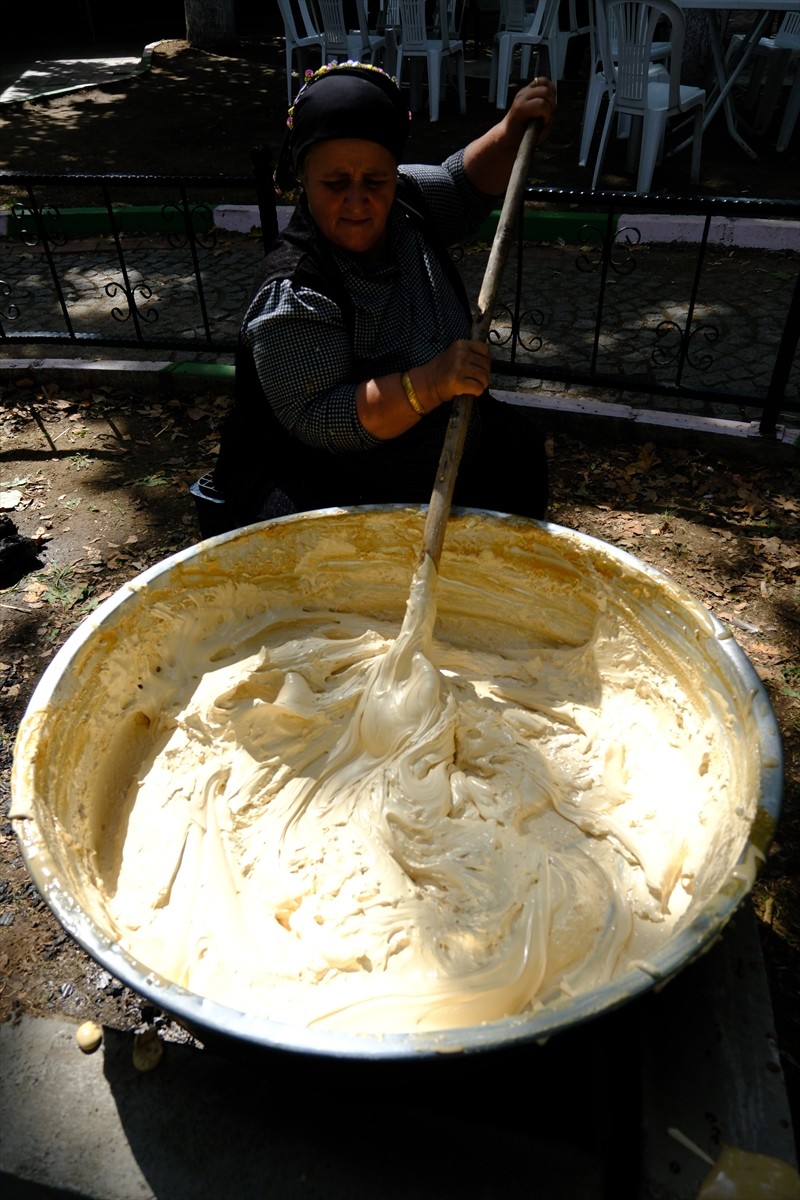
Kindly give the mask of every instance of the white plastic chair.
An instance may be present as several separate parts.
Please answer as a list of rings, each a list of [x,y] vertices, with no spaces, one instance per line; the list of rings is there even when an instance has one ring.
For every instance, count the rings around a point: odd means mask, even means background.
[[[297,22],[292,0],[277,0],[284,26],[287,88],[287,99],[290,107],[292,102],[292,75],[293,57],[297,55],[301,87],[303,82],[302,69],[306,51],[310,49],[319,49],[321,62],[324,62],[324,37],[315,26],[308,9],[306,0],[295,0],[301,25]]]
[[[749,76],[747,92],[744,101],[745,107],[752,108],[756,106],[765,77],[765,73],[770,67],[770,59],[783,58],[785,68],[791,50],[790,46],[780,44],[787,34],[790,42],[800,29],[800,10],[786,12],[782,18],[777,32],[772,36],[761,37],[751,53],[749,64]],[[740,55],[745,38],[743,33],[734,33],[730,39],[725,54],[725,62],[726,68]]]
[[[425,0],[399,0],[401,36],[398,51],[397,81],[400,85],[406,59],[423,60],[427,67],[429,98],[429,115],[432,122],[438,121],[443,64],[455,66],[457,70],[459,99],[459,112],[466,113],[466,95],[464,49],[463,42],[459,39],[451,38],[446,20],[435,35],[429,35],[426,24]]]
[[[527,0],[500,0],[498,29],[494,39],[492,55],[491,70],[494,76],[490,75],[490,84],[489,101],[493,99],[496,87],[497,63],[497,55],[500,35],[524,33],[532,17],[532,13],[528,13]],[[529,72],[530,61],[532,46],[523,42],[521,46],[520,78],[526,78]]]
[[[531,52],[534,47],[542,57],[539,74],[551,77],[558,61],[559,47],[558,16],[559,0],[537,0],[532,13],[526,10],[526,0],[502,0],[499,28],[494,38],[489,82],[488,101],[496,103],[497,108],[505,109],[515,50],[520,47],[520,78],[528,78]]]
[[[777,151],[783,152],[787,147],[800,113],[800,60],[797,60],[794,77],[777,140],[776,145]]]
[[[764,133],[768,128],[781,98],[788,71],[796,65],[794,80],[791,86],[789,100],[782,122],[776,148],[781,151],[785,149],[797,118],[796,98],[800,85],[796,82],[800,71],[800,11],[788,11],[782,19],[778,29],[773,37],[761,38],[755,53],[757,57],[751,73],[751,91],[757,96],[759,84],[764,81],[754,126],[756,133]]]
[[[344,15],[343,0],[316,0],[319,13],[324,41],[323,55],[325,63],[344,58],[354,61],[369,61],[374,64],[379,59],[385,59],[387,70],[394,71],[394,47],[387,44],[387,37],[369,29],[364,0],[356,0],[356,9],[360,27],[356,30],[348,29]]]
[[[399,31],[400,25],[400,0],[380,0],[380,15],[379,24]]]
[[[568,0],[568,24],[566,28],[557,23],[557,40],[556,61],[554,65],[554,81],[558,83],[564,76],[566,59],[570,40],[575,37],[589,34],[592,23],[592,0],[587,0],[586,18],[579,16],[577,0]]]
[[[690,182],[698,183],[705,109],[705,90],[680,84],[686,20],[674,0],[597,0],[604,5],[605,24],[597,30],[601,37],[603,67],[609,87],[609,103],[595,166],[592,188],[596,188],[612,124],[619,115],[627,115],[639,122],[637,193],[649,192],[654,168],[662,149],[667,119],[692,112],[694,117]],[[662,17],[670,24],[671,53],[668,67],[663,68],[667,79],[652,77],[652,52],[656,28]]]
[[[603,66],[601,47],[602,38],[600,33],[605,21],[602,0],[589,0],[589,13],[590,71],[587,85],[578,162],[581,167],[587,164],[603,98],[608,94],[608,86]],[[669,77],[665,70],[657,65],[668,60],[671,52],[670,41],[653,41],[651,53],[652,64],[651,73],[654,79],[665,81]],[[618,137],[628,137],[630,130],[630,118],[622,115],[617,122]]]
[[[460,39],[466,0],[445,0],[448,22],[448,32],[451,39]],[[436,4],[433,21],[433,32],[438,34],[441,18],[441,4]]]
[[[780,153],[786,149],[800,114],[800,11],[787,14],[775,38],[779,51],[789,51],[791,63],[794,67],[794,75],[775,147]],[[785,78],[785,71],[779,78],[781,87]],[[776,105],[780,94],[780,86],[775,98]]]

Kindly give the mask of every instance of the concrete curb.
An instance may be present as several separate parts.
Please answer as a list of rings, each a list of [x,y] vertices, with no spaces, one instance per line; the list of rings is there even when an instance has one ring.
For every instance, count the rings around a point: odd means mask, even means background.
[[[758,423],[730,419],[639,408],[625,403],[613,403],[574,395],[560,396],[538,391],[502,391],[492,387],[492,394],[500,400],[537,410],[546,416],[549,425],[570,435],[578,429],[607,434],[612,427],[616,436],[631,441],[657,440],[663,444],[686,445],[690,433],[692,446],[719,449],[722,443],[727,453],[788,465],[800,463],[800,427],[783,424],[777,426],[775,438],[765,438],[760,433]]]
[[[713,245],[780,252],[789,251],[800,252],[800,222],[780,219],[711,217],[709,229],[709,242]],[[696,243],[701,240],[705,218],[698,216],[675,216],[638,213],[620,215],[617,224],[618,233],[629,225],[635,226],[641,237],[641,242],[646,244],[667,243]]]

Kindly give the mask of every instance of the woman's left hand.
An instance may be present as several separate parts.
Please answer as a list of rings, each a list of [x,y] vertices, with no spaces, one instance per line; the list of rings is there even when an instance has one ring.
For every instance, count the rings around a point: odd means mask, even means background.
[[[532,120],[539,124],[539,141],[544,141],[549,135],[556,111],[556,88],[548,78],[538,77],[517,92],[510,107],[501,120],[483,135],[469,144],[464,150],[464,165],[468,178],[478,190],[493,196],[500,195],[506,190],[517,153],[527,127]]]
[[[544,141],[549,135],[551,126],[555,116],[557,105],[557,94],[555,85],[546,77],[538,77],[517,91],[506,117],[513,123],[524,129],[531,120],[537,120],[540,126],[539,142]]]

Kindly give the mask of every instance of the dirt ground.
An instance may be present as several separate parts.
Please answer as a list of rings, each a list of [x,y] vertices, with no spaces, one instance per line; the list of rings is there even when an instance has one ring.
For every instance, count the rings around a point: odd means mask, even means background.
[[[0,829],[0,1020],[26,1013],[91,1017],[113,1028],[130,1029],[149,1017],[137,998],[83,954],[54,920],[30,881],[8,819],[9,772],[16,729],[32,690],[59,645],[92,609],[126,580],[199,537],[187,487],[210,463],[228,395],[205,392],[184,396],[38,386],[21,374],[0,395],[0,509],[30,541],[0,584],[0,797],[3,819]],[[800,1016],[797,1005],[800,941],[800,470],[706,452],[649,445],[606,445],[557,434],[552,438],[552,520],[618,544],[677,578],[729,626],[763,678],[782,729],[787,767],[783,818],[756,887],[755,903],[776,1014],[778,1042],[796,1114],[800,1111]],[[158,49],[152,71],[132,81],[0,114],[0,166],[36,170],[247,172],[255,127],[273,130],[283,121],[283,76],[272,45],[257,43],[243,59],[215,60],[174,41]],[[756,163],[721,151],[722,137],[708,140],[703,186],[730,194],[788,195],[796,176],[797,150]],[[575,164],[583,85],[567,80],[562,89],[563,121],[536,163],[542,182],[588,185],[588,177]],[[414,128],[415,157],[433,162],[493,117],[472,82],[469,119],[459,118],[450,102],[436,131],[419,119]],[[679,163],[661,169],[672,190],[686,180]]]

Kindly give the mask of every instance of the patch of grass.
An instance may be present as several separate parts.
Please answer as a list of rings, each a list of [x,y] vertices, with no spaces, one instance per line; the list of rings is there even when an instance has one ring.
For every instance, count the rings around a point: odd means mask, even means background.
[[[155,474],[144,476],[131,481],[131,486],[139,486],[149,488],[167,486],[171,483],[170,479],[162,473],[155,473]]]
[[[91,584],[77,576],[77,563],[71,563],[60,566],[52,566],[45,571],[46,581],[46,588],[42,595],[43,601],[59,609],[73,608],[80,603],[89,599],[92,589]]]
[[[800,663],[784,664],[781,668],[781,674],[784,680],[784,684],[781,688],[781,693],[785,696],[792,699],[800,700]]]

